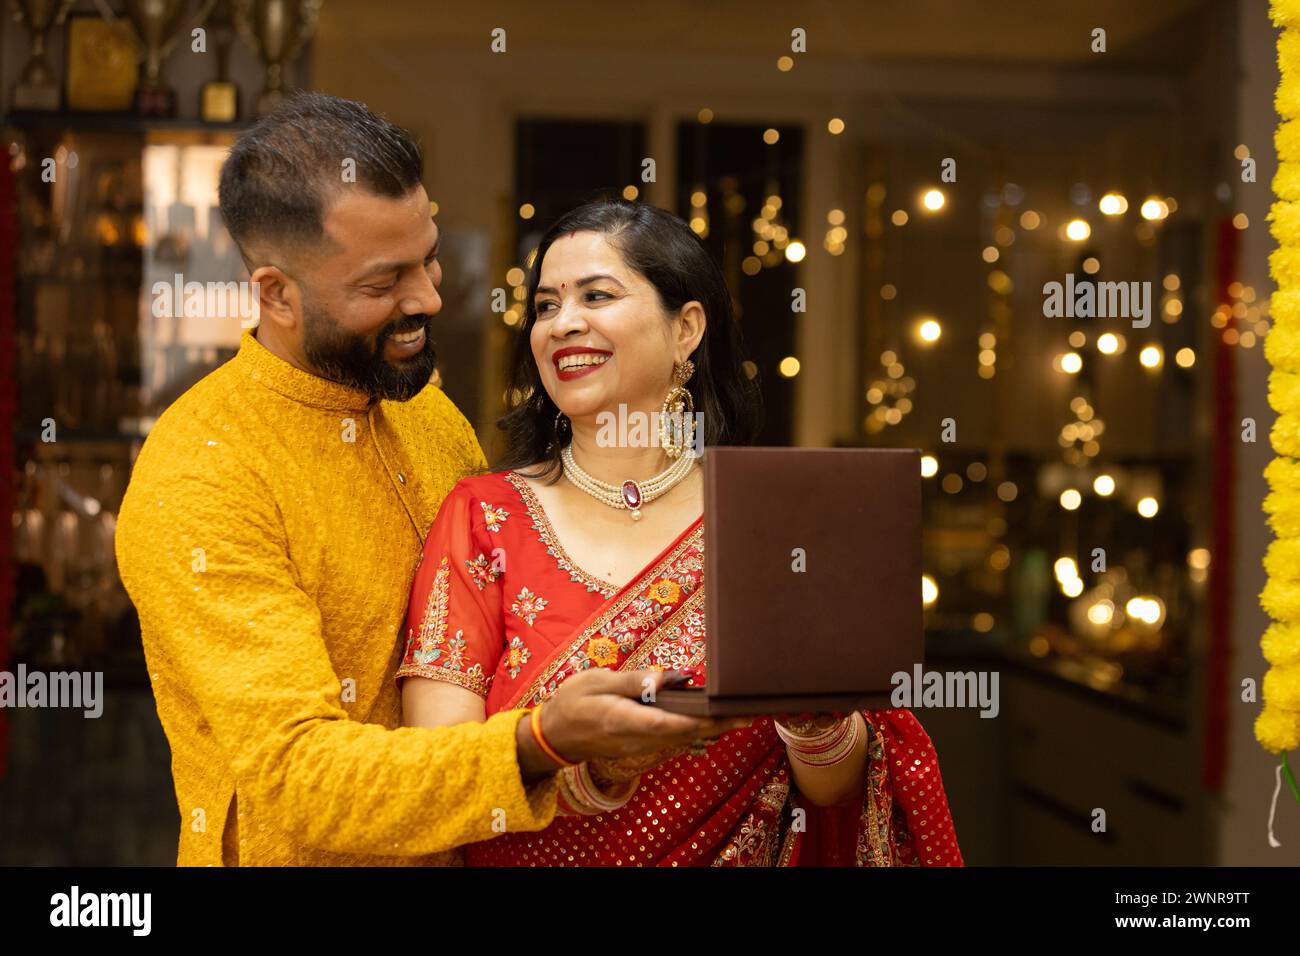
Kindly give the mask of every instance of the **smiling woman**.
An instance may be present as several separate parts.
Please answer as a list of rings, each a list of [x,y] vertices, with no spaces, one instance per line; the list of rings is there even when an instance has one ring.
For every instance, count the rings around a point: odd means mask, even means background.
[[[504,708],[530,708],[544,738],[546,712],[571,683],[601,672],[644,668],[681,674],[687,686],[705,681],[703,484],[690,428],[611,431],[606,423],[702,408],[696,433],[707,445],[748,443],[756,431],[757,399],[741,364],[739,336],[721,271],[686,223],[656,207],[615,200],[584,205],[558,220],[539,245],[528,282],[527,319],[516,349],[514,379],[525,397],[501,420],[510,440],[511,467],[458,482],[428,532],[408,611],[406,648],[400,668],[404,723],[428,728],[489,719]],[[930,740],[910,712],[899,710],[811,716],[762,715],[720,734],[635,759],[600,758],[568,763],[564,744],[555,744],[561,774],[558,820],[539,834],[506,834],[465,848],[470,865],[958,865],[962,863]]]
[[[508,394],[518,397],[498,423],[508,440],[503,467],[523,467],[545,461],[548,480],[559,478],[561,445],[557,440],[559,407],[542,383],[548,375],[565,384],[582,382],[588,396],[595,395],[595,370],[602,376],[620,363],[619,350],[587,342],[557,340],[546,361],[534,361],[538,335],[552,324],[572,322],[573,306],[589,317],[636,308],[639,314],[656,316],[666,337],[672,320],[689,302],[696,302],[706,327],[696,347],[681,358],[693,361],[696,371],[686,386],[704,425],[702,444],[746,444],[757,436],[760,414],[758,391],[742,369],[742,343],[729,292],[707,249],[680,219],[655,206],[623,200],[602,200],[577,207],[556,221],[541,239],[527,279],[527,311],[522,330],[515,343]],[[601,363],[573,369],[570,355],[606,355]],[[640,374],[628,355],[617,375]],[[556,276],[543,281],[542,269],[549,263]],[[572,275],[577,264],[589,266]],[[629,339],[629,349],[643,339]]]

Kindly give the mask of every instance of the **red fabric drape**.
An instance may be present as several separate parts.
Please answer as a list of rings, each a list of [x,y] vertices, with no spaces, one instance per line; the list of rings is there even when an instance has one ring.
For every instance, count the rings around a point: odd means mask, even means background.
[[[1213,351],[1213,384],[1214,410],[1211,500],[1211,558],[1208,593],[1209,630],[1208,639],[1203,772],[1203,785],[1211,791],[1220,791],[1226,768],[1227,716],[1233,576],[1232,571],[1235,537],[1235,453],[1239,446],[1240,436],[1235,377],[1235,347],[1224,342],[1221,332],[1215,331]],[[1228,287],[1236,279],[1239,233],[1228,218],[1218,224],[1214,289],[1217,304],[1230,302]]]

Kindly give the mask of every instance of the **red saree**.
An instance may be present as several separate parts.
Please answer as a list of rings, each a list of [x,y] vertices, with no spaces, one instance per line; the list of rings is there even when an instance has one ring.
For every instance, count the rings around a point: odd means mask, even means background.
[[[450,681],[483,696],[488,716],[502,710],[537,706],[571,675],[588,667],[685,669],[704,666],[703,523],[698,519],[622,589],[589,574],[569,560],[531,488],[512,471],[464,479],[448,496],[426,540],[408,611],[405,652],[397,674]],[[788,757],[769,717],[722,736],[702,756],[680,755],[643,774],[638,790],[624,808],[598,816],[561,816],[540,833],[510,833],[464,848],[468,865],[752,866],[829,865],[844,866],[963,865],[934,749],[916,718],[906,709],[864,711],[870,734],[865,796],[851,805],[822,808],[807,803],[793,786]]]

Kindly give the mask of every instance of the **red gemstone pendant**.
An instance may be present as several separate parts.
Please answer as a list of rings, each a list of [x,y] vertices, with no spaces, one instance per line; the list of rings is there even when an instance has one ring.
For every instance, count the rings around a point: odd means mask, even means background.
[[[630,510],[638,510],[642,499],[641,491],[637,483],[632,480],[626,480],[622,486],[622,493],[623,501]]]

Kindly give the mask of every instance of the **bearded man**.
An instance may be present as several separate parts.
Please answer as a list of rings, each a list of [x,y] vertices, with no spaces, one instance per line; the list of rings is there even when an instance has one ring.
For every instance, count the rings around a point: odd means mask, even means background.
[[[421,151],[407,133],[357,103],[316,93],[294,97],[239,137],[221,171],[219,205],[259,295],[259,325],[243,334],[237,356],[192,387],[161,415],[140,452],[119,517],[116,548],[122,580],[140,613],[144,645],[160,718],[168,737],[181,823],[178,862],[183,865],[386,864],[436,862],[436,854],[507,831],[539,831],[554,817],[557,761],[652,754],[724,732],[725,726],[668,713],[635,700],[667,678],[648,672],[618,673],[597,669],[568,681],[538,712],[538,727],[519,709],[455,727],[402,727],[395,671],[401,658],[408,591],[423,541],[442,499],[459,479],[487,466],[472,428],[431,378],[436,360],[429,326],[440,309],[439,235],[421,179]]]

